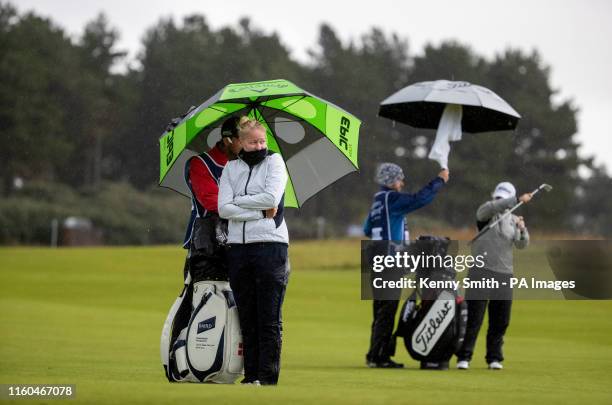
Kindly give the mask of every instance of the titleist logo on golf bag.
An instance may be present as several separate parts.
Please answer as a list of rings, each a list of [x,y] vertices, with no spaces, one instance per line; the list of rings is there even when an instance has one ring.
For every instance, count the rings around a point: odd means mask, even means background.
[[[416,329],[412,336],[412,348],[416,353],[427,356],[443,334],[455,316],[455,298],[453,294],[447,291],[443,291],[438,298],[429,309]]]
[[[216,318],[217,317],[213,317],[198,323],[197,334],[210,330],[215,328]]]
[[[443,290],[416,304],[416,291],[408,298],[403,307],[395,335],[403,337],[405,346],[412,358],[421,361],[421,368],[446,369],[450,358],[462,344],[465,333],[465,329],[467,321],[467,313],[466,302],[461,298],[457,296],[455,290]]]
[[[414,341],[414,350],[424,355],[428,354],[430,350],[430,344],[435,345],[445,327],[450,321],[454,315],[454,302],[450,301],[439,301],[435,304],[441,303],[443,307],[434,312],[433,308],[423,320],[417,329],[417,331],[413,337]]]

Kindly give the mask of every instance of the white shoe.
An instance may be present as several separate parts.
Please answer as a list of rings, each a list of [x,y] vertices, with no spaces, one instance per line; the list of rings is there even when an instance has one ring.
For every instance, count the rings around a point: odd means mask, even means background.
[[[467,361],[458,361],[456,367],[458,369],[463,370],[467,370],[469,367],[469,362]]]
[[[499,362],[498,361],[494,361],[490,363],[489,362],[488,368],[492,370],[499,370],[503,369],[503,365]]]

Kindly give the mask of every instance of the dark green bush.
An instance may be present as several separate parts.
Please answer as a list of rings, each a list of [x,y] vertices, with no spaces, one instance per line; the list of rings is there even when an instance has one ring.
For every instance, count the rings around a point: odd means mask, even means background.
[[[184,233],[184,228],[188,218],[190,203],[188,199],[166,189],[155,189],[140,191],[125,183],[104,183],[98,192],[79,193],[61,184],[53,183],[30,183],[23,189],[0,201],[0,244],[49,244],[51,236],[51,223],[54,218],[61,223],[70,216],[84,217],[91,220],[94,227],[102,232],[102,239],[104,244],[129,244],[133,245],[169,243],[180,244]]]

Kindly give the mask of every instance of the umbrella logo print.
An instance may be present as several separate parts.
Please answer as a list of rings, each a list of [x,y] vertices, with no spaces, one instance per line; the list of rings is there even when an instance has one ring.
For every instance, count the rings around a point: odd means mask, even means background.
[[[346,136],[348,132],[350,127],[350,123],[349,119],[343,116],[341,119],[340,124],[340,137],[339,144],[344,147],[345,151],[349,149],[348,140]]]
[[[169,165],[172,161],[173,157],[174,131],[172,131],[168,137],[166,139],[166,150],[167,148],[166,157],[166,164]]]
[[[468,82],[462,81],[458,82],[455,82],[449,83],[447,87],[450,89],[458,88],[462,87],[466,87],[472,85]]]
[[[285,83],[275,83],[263,83],[251,85],[251,84],[243,86],[239,86],[231,88],[228,88],[228,92],[234,93],[243,91],[248,90],[260,93],[262,93],[270,88],[274,88],[281,89],[289,86]]]

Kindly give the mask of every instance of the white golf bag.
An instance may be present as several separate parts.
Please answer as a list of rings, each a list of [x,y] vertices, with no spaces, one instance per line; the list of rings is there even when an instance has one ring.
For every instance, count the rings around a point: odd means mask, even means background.
[[[192,284],[188,274],[183,290],[170,309],[162,331],[160,348],[162,364],[169,382],[190,382],[233,383],[243,374],[243,355],[242,342],[237,307],[228,281],[203,281]]]

